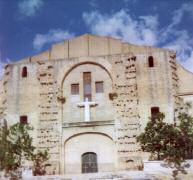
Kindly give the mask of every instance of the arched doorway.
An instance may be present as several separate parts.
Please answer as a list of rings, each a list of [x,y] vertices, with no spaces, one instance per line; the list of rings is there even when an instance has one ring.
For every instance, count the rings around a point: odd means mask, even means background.
[[[97,154],[93,152],[87,152],[81,155],[83,156],[81,156],[82,162],[82,173],[93,173],[98,172],[98,167],[97,158]]]
[[[107,135],[102,133],[86,132],[85,133],[77,134],[67,139],[64,146],[64,165],[65,173],[70,174],[75,174],[84,173],[112,171],[114,170],[115,156],[115,144],[113,140]]]

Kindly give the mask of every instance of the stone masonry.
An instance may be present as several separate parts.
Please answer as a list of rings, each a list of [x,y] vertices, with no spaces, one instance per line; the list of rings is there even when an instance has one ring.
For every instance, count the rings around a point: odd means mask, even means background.
[[[82,162],[81,157],[86,153],[95,153],[97,157],[98,172],[136,169],[140,168],[143,159],[147,159],[147,155],[143,154],[139,146],[136,141],[136,137],[144,128],[152,113],[151,109],[156,107],[161,112],[165,113],[167,122],[173,123],[177,115],[186,102],[193,103],[193,74],[184,69],[176,60],[176,53],[170,50],[153,47],[132,45],[110,37],[103,37],[86,34],[79,37],[60,43],[54,45],[48,50],[40,54],[29,57],[5,66],[4,76],[0,82],[0,124],[7,120],[9,125],[20,121],[20,116],[27,116],[27,122],[31,124],[34,128],[32,135],[35,146],[42,150],[49,149],[50,157],[49,163],[52,165],[47,169],[47,174],[76,174],[82,172]],[[91,111],[91,121],[87,122],[84,121],[84,107],[78,107],[77,104],[84,101],[84,93],[83,72],[90,72],[91,76],[91,90],[92,101],[97,102],[96,106],[90,107]],[[103,91],[99,93],[96,90],[96,82],[103,82]],[[77,83],[79,88],[77,94],[72,94],[71,86]],[[27,73],[26,77],[22,77],[22,72],[25,66]],[[193,109],[188,110],[193,114]],[[153,58],[151,63],[149,58]]]

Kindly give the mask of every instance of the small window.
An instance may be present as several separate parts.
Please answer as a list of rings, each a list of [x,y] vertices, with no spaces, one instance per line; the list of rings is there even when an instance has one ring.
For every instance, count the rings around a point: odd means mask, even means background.
[[[22,68],[22,78],[28,77],[27,76],[27,67],[26,66]]]
[[[84,153],[82,156],[82,173],[94,173],[98,172],[97,161],[97,154],[93,152],[86,152],[88,153]]]
[[[103,93],[104,92],[103,81],[99,82],[95,82],[96,93]]]
[[[159,107],[152,107],[151,110],[151,116],[152,120],[156,118],[160,112],[159,109]]]
[[[152,56],[150,56],[149,55],[148,60],[149,67],[154,67],[154,60]]]
[[[20,123],[23,124],[27,124],[28,123],[27,120],[27,116],[20,116]]]
[[[71,84],[71,93],[72,95],[76,95],[79,94],[79,84]]]

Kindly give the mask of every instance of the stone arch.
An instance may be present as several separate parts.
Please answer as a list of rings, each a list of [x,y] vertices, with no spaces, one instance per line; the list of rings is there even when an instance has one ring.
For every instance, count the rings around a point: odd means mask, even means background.
[[[96,132],[83,132],[85,133],[81,133],[75,134],[67,138],[64,143],[64,165],[65,173],[80,173],[82,172],[81,161],[82,154],[86,153],[87,152],[92,152],[97,154],[98,160],[98,170],[99,172],[104,171],[113,171],[114,167],[115,143],[112,138],[108,135],[104,133]]]
[[[97,134],[102,135],[107,137],[111,140],[113,141],[113,138],[109,135],[105,133],[99,132],[83,132],[81,133],[73,134],[73,135],[69,137],[65,140],[64,145],[65,147],[66,142],[70,140],[70,139],[80,135],[87,134]]]
[[[111,74],[108,69],[104,66],[98,63],[90,61],[83,61],[85,62],[81,62],[74,65],[66,72],[63,78],[61,83],[61,87],[60,87],[63,92],[62,88],[64,83],[64,82],[66,78],[73,69],[77,68],[77,67],[82,65],[89,64],[98,66],[106,71],[112,82],[113,82],[113,79]]]
[[[62,103],[60,105],[61,110],[60,113],[62,121],[67,123],[74,122],[79,122],[83,120],[83,113],[82,109],[75,105],[85,99],[84,89],[84,85],[83,81],[84,77],[84,72],[91,72],[92,81],[91,82],[91,99],[98,102],[104,100],[102,101],[106,103],[101,103],[101,105],[96,107],[97,108],[92,108],[92,115],[91,119],[95,120],[99,120],[99,119],[103,120],[110,119],[113,117],[112,105],[112,101],[109,100],[109,94],[112,93],[114,86],[112,79],[111,71],[112,65],[108,62],[102,62],[96,63],[98,62],[92,62],[92,60],[88,60],[90,61],[72,62],[71,66],[66,66],[63,72],[64,74],[62,75],[62,69],[60,72],[60,88],[58,94],[58,103]],[[100,82],[100,80],[103,84],[103,93],[96,93],[96,82]],[[79,93],[74,95],[72,92],[72,85],[76,85]],[[100,111],[103,113],[98,113]]]

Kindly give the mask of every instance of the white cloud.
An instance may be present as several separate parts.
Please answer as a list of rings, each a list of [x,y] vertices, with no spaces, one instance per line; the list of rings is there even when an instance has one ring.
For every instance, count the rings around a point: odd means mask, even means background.
[[[182,62],[182,65],[188,69],[189,71],[193,72],[193,51],[191,51],[190,55],[186,61]]]
[[[122,39],[124,41],[126,41],[132,43],[142,44],[155,45],[157,40],[156,37],[157,27],[158,25],[157,20],[157,16],[141,16],[138,20],[132,19],[132,17],[124,10],[120,10],[120,11],[111,15],[103,14],[105,15],[103,15],[96,11],[89,13],[83,13],[83,18],[85,22],[90,28],[92,33],[106,36],[106,35]]]
[[[20,1],[18,5],[18,9],[20,14],[27,17],[31,17],[35,15],[36,13],[40,8],[43,4],[43,1],[41,0],[23,0],[21,1]]]
[[[97,2],[95,1],[97,0],[91,0],[90,2],[89,0],[89,5],[93,8],[97,8],[98,6]]]
[[[189,13],[189,14],[193,15],[193,3],[186,3],[182,5],[182,7],[174,11],[173,16],[171,19],[171,23],[166,27],[161,29],[162,40],[160,41],[166,41],[169,36],[173,36],[175,34],[179,32],[179,29],[177,32],[176,28],[182,21],[183,18],[185,13]]]
[[[174,11],[171,20],[170,24],[164,27],[160,28],[159,25],[159,19],[157,14],[148,15],[144,16],[141,16],[137,18],[133,18],[127,11],[123,9],[115,13],[111,14],[102,14],[97,11],[93,11],[89,13],[83,13],[83,19],[89,28],[92,33],[104,36],[110,36],[121,39],[124,41],[135,44],[144,45],[149,45],[156,46],[173,49],[177,51],[178,58],[183,65],[189,70],[193,71],[192,61],[193,43],[193,38],[189,35],[188,31],[180,28],[180,24],[185,16],[185,13],[189,13],[189,15],[193,15],[193,2],[184,4],[178,9]]]
[[[2,77],[4,72],[4,64],[0,59],[0,81]]]
[[[36,50],[41,50],[44,45],[51,43],[53,43],[68,39],[72,38],[73,36],[74,38],[74,34],[67,31],[64,31],[60,29],[54,29],[52,30],[48,30],[50,31],[46,34],[37,34],[34,39],[33,42],[33,48]]]
[[[182,5],[183,6],[175,11],[174,11],[172,19],[170,25],[165,28],[162,29],[162,31],[161,35],[162,39],[161,38],[160,42],[166,41],[165,42],[170,38],[172,37],[174,39],[169,42],[164,44],[164,47],[176,50],[177,52],[177,57],[180,63],[187,69],[193,72],[193,58],[192,54],[193,50],[193,42],[192,44],[193,39],[186,30],[181,29],[180,31],[178,25],[182,22],[183,18],[184,16],[185,18],[185,13],[189,13],[189,15],[193,16],[193,3],[186,3]]]
[[[174,10],[174,14],[172,18],[172,22],[174,22],[171,24],[175,25],[179,24],[181,21],[186,12],[191,14],[192,16],[193,14],[193,3],[184,3],[181,8],[180,8],[175,11]]]
[[[163,46],[166,48],[173,49],[177,51],[177,55],[182,59],[180,60],[185,60],[189,58],[189,55],[190,53],[193,49],[192,45],[191,44],[191,39],[188,34],[187,31],[177,31],[175,32],[174,33],[175,39],[168,43]]]

